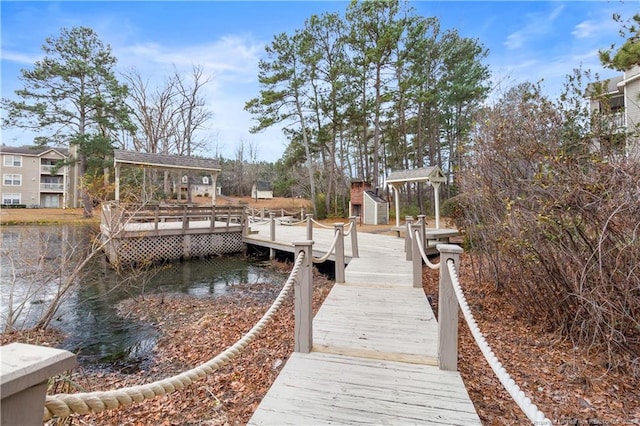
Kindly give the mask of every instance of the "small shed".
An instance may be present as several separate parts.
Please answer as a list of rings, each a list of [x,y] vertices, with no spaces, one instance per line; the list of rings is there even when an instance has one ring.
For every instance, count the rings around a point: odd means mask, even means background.
[[[371,184],[363,180],[353,179],[351,183],[349,210],[350,216],[355,216],[360,218],[362,224],[388,224],[389,212],[389,207],[387,202],[375,193],[372,189]]]
[[[439,187],[441,183],[446,182],[446,177],[442,171],[438,166],[426,167],[408,170],[392,171],[386,179],[386,184],[392,187],[394,191],[396,220],[396,227],[400,227],[400,218],[399,214],[400,208],[399,204],[400,194],[400,189],[406,182],[425,182],[434,188],[435,196],[435,213],[436,229],[440,229],[439,222],[440,215],[439,200]]]
[[[252,198],[256,199],[273,199],[273,190],[270,182],[258,180],[252,187]]]

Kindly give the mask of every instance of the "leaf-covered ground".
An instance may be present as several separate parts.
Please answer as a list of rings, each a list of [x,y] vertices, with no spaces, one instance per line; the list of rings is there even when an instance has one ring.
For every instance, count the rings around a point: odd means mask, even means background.
[[[604,358],[583,348],[576,348],[553,333],[527,324],[494,289],[491,283],[475,286],[468,260],[462,256],[461,280],[476,319],[496,354],[514,378],[545,414],[557,424],[584,425],[640,425],[640,382],[622,372],[608,370]],[[290,297],[263,334],[239,357],[218,371],[178,392],[124,408],[97,414],[72,417],[65,424],[152,425],[240,425],[246,423],[293,350],[293,299]],[[88,391],[111,389],[146,383],[178,373],[208,360],[232,344],[254,325],[271,304],[265,297],[206,299],[167,296],[128,301],[119,307],[124,313],[153,322],[164,335],[157,345],[155,362],[146,369],[135,374],[113,373],[88,374],[78,369],[72,379]],[[462,317],[459,324],[460,340],[459,368],[471,397],[484,425],[528,424],[527,420],[501,386],[475,344]],[[42,344],[60,338],[54,333],[27,332],[2,335],[2,344],[18,340]],[[437,311],[438,272],[424,269],[424,288]],[[315,278],[314,309],[318,308],[333,284],[318,273]],[[276,292],[265,287],[253,289],[258,293]],[[64,391],[59,383],[52,393]],[[291,265],[279,265],[286,269]]]
[[[495,291],[493,282],[476,285],[468,256],[462,255],[460,271],[460,281],[473,314],[482,332],[497,356],[511,376],[546,416],[556,424],[571,425],[640,425],[640,380],[632,378],[627,372],[609,370],[606,357],[585,348],[574,347],[571,343],[539,325],[533,326],[520,317],[508,300]],[[460,314],[459,327],[459,369],[471,398],[484,424],[489,425],[529,424],[527,419],[499,382],[475,343],[464,318]],[[431,296],[437,312],[438,272],[424,268],[423,273],[423,285],[426,294]]]

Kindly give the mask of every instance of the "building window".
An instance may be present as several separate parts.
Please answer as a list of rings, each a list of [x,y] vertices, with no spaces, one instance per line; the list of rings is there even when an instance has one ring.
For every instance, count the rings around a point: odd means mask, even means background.
[[[4,174],[3,183],[6,186],[21,186],[21,175],[19,174]]]
[[[3,193],[2,196],[2,204],[21,204],[21,194],[19,193]]]
[[[9,167],[21,167],[22,165],[22,156],[10,155],[5,155],[4,158],[4,166]]]

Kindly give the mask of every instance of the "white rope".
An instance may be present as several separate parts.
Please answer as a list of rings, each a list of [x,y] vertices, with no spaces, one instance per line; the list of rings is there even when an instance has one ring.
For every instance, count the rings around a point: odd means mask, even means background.
[[[294,226],[307,221],[304,220],[298,221],[293,222],[289,220],[285,220],[281,218],[275,218],[276,221],[280,223],[280,225],[289,226]]]
[[[310,218],[312,222],[323,228],[329,229],[333,229],[333,227],[332,226],[328,226],[318,222],[315,219],[311,218]]]
[[[453,287],[459,304],[467,323],[478,346],[482,352],[485,358],[504,387],[532,423],[537,426],[546,425],[552,426],[552,422],[544,415],[524,392],[520,388],[511,377],[495,355],[479,328],[470,310],[467,302],[460,285],[455,265],[453,259],[448,259],[447,266],[450,274]]]
[[[343,231],[345,237],[350,235],[351,231],[352,231],[354,222],[349,222],[348,224],[344,226],[344,228],[348,228],[348,230]]]
[[[139,402],[179,390],[225,365],[243,351],[247,345],[253,341],[271,319],[281,306],[290,290],[299,279],[299,271],[304,258],[304,253],[302,250],[298,255],[292,270],[281,291],[269,309],[257,323],[239,340],[233,345],[215,357],[197,367],[172,377],[147,384],[114,390],[72,394],[60,394],[47,396],[44,409],[43,422],[55,417],[67,417],[73,413],[84,414],[91,412],[97,412],[129,405],[135,402]]]
[[[326,254],[320,258],[317,258],[313,257],[313,263],[322,263],[328,259],[331,254],[334,250],[337,243],[339,236],[340,238],[340,233],[336,232],[332,243],[331,246]]]
[[[263,220],[255,220],[251,217],[249,217],[249,222],[254,224],[259,225],[265,224],[271,222],[267,219]]]
[[[419,238],[419,232],[417,229],[415,237],[417,238],[417,244],[421,255],[423,260],[425,263],[429,268],[434,270],[439,269],[440,265],[440,262],[436,263],[438,264],[433,264],[428,258],[425,252],[424,245],[422,238]]]
[[[411,228],[410,224],[408,221],[406,224],[406,235],[410,236],[409,237],[410,242],[411,241],[413,240],[413,236],[410,230]]]

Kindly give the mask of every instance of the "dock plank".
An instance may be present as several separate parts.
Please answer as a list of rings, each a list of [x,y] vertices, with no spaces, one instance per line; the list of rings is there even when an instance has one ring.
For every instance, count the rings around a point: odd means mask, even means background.
[[[294,353],[285,364],[277,378],[250,420],[249,425],[400,424],[477,425],[481,423],[458,372],[444,371],[438,368],[437,321],[422,289],[412,287],[411,263],[405,260],[404,241],[395,237],[359,233],[358,240],[360,258],[350,258],[350,240],[345,239],[345,251],[348,261],[344,284],[335,284],[313,320],[313,344],[311,354]],[[307,239],[304,226],[277,227],[276,239],[281,245]],[[314,253],[329,249],[334,234],[331,229],[314,229]],[[264,226],[255,228],[258,233],[245,240],[252,244],[266,244],[269,230]]]

